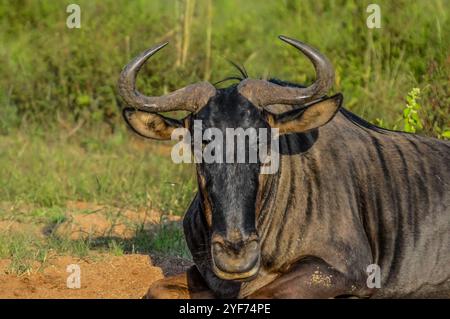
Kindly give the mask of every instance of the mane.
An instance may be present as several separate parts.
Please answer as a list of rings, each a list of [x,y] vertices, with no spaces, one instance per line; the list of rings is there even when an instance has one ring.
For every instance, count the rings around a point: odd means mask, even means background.
[[[340,113],[344,115],[347,120],[356,125],[359,127],[373,131],[383,134],[390,133],[405,133],[405,132],[386,129],[375,125],[367,121],[346,109],[341,107],[340,112]]]

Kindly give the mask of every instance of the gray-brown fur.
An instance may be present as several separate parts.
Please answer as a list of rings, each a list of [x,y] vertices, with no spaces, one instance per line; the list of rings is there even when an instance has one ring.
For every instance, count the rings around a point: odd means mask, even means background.
[[[257,217],[257,227],[261,244],[262,267],[257,278],[249,282],[239,283],[220,280],[211,272],[208,237],[198,197],[194,200],[186,214],[184,225],[187,240],[195,261],[207,284],[218,296],[235,297],[245,297],[251,295],[289,270],[292,266],[308,256],[319,258],[344,275],[347,288],[338,292],[342,295],[349,295],[383,297],[414,297],[431,296],[450,297],[450,143],[416,135],[393,132],[361,126],[348,118],[349,113],[343,110],[329,123],[314,133],[288,135],[281,138],[281,163],[279,173],[268,177],[263,189],[262,208]],[[381,289],[367,289],[366,284],[366,267],[374,262],[381,267]],[[299,150],[298,146],[308,140],[312,145],[306,150]]]

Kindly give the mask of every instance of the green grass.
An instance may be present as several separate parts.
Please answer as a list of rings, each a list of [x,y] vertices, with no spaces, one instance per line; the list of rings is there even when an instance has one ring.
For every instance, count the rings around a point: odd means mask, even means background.
[[[7,258],[11,259],[10,270],[18,274],[25,273],[31,269],[34,261],[39,261],[43,262],[43,258],[46,254],[46,250],[42,250],[35,246],[36,243],[33,237],[25,234],[7,234],[0,236],[0,258]]]
[[[81,134],[75,138],[68,140],[50,136],[46,138],[20,133],[14,136],[0,136],[0,167],[9,168],[0,170],[0,202],[25,203],[37,206],[28,216],[38,219],[44,217],[57,220],[61,218],[59,207],[65,207],[67,201],[82,201],[108,204],[116,207],[155,208],[173,214],[181,215],[195,192],[195,182],[191,165],[173,165],[170,156],[170,148],[166,144],[165,149],[150,143],[137,144],[132,142],[132,137],[121,129],[112,135],[102,136],[98,133]],[[39,207],[53,208],[42,212]]]
[[[83,120],[90,126],[106,121],[113,128],[122,124],[117,107],[116,82],[121,68],[135,55],[156,43],[168,40],[171,44],[144,69],[138,83],[144,93],[160,94],[203,79],[216,81],[237,73],[226,59],[244,64],[252,77],[272,76],[301,83],[309,83],[315,76],[309,61],[275,37],[280,34],[295,37],[313,45],[326,54],[334,64],[336,71],[335,91],[343,92],[346,106],[370,121],[380,117],[389,128],[395,123],[405,103],[404,98],[413,87],[421,89],[425,134],[437,135],[435,128],[449,127],[450,118],[450,6],[447,0],[391,1],[377,1],[381,8],[382,29],[368,29],[366,25],[368,0],[358,1],[318,1],[314,0],[250,1],[227,0],[211,1],[212,9],[208,15],[208,1],[196,1],[193,10],[186,8],[186,1],[106,0],[99,1],[85,0],[77,1],[81,8],[81,29],[69,29],[65,26],[67,1],[0,1],[0,57],[2,64],[0,71],[0,131],[6,133],[15,127],[32,123],[59,125],[58,117],[69,122]]]
[[[156,253],[168,256],[175,256],[187,259],[192,258],[186,245],[181,227],[177,224],[164,224],[156,225],[150,230],[143,229],[143,225],[136,225],[136,230],[135,235],[128,239],[109,236],[97,238],[87,238],[74,240],[51,233],[46,236],[40,236],[37,232],[26,231],[14,232],[10,231],[4,232],[0,232],[0,259],[5,258],[11,260],[7,271],[19,275],[43,269],[54,255],[68,255],[79,258],[96,258],[99,254],[104,253],[116,256],[121,256],[128,253],[139,254],[151,254]]]
[[[2,232],[0,228],[0,258],[11,259],[10,272],[20,274],[38,270],[45,266],[49,255],[59,254],[70,255],[83,258],[99,252],[105,252],[118,256],[127,253],[158,253],[190,258],[180,225],[165,222],[148,230],[140,224],[127,225],[136,229],[136,233],[131,239],[117,238],[110,236],[77,240],[55,236],[52,232],[55,226],[67,219],[67,201],[77,201],[104,204],[117,208],[110,211],[103,211],[110,221],[128,222],[120,215],[122,210],[157,209],[167,214],[182,215],[196,191],[192,165],[174,165],[170,158],[170,149],[168,144],[162,146],[138,140],[122,129],[117,130],[114,134],[106,133],[100,128],[93,132],[82,132],[68,139],[60,136],[58,130],[53,134],[34,134],[38,129],[18,132],[13,135],[0,136],[0,167],[9,168],[0,170],[0,221],[12,221],[21,223],[27,227],[38,227],[39,231]],[[93,211],[78,211],[79,214],[89,214]]]

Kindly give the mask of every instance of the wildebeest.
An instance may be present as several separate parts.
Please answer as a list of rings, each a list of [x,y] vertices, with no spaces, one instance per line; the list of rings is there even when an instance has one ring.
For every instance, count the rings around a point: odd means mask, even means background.
[[[342,107],[343,95],[325,96],[334,82],[333,67],[327,58],[311,47],[296,40],[281,36],[279,37],[305,54],[315,67],[317,78],[312,85],[305,87],[278,80],[259,80],[244,78],[236,85],[219,90],[207,82],[194,84],[164,96],[150,97],[139,93],[135,87],[136,75],[146,60],[165,45],[158,45],[142,53],[125,67],[119,79],[119,93],[128,107],[123,112],[126,122],[139,135],[154,139],[169,139],[174,128],[185,127],[192,131],[192,120],[202,120],[203,128],[279,128],[280,166],[277,173],[269,175],[260,175],[261,163],[197,163],[198,191],[184,217],[184,233],[195,264],[186,273],[159,281],[149,288],[148,298],[203,298],[207,297],[238,298],[302,298],[363,297],[450,297],[450,142],[379,128],[365,121]],[[368,265],[379,265],[381,288],[368,285]],[[190,111],[189,115],[180,121],[156,113],[176,110]]]

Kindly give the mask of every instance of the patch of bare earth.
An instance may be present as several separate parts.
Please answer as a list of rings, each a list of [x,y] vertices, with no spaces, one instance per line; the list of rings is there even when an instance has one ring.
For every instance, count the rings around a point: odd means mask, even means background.
[[[25,228],[31,226],[12,220],[0,220],[0,231],[5,232],[12,232],[21,231]]]
[[[104,256],[98,260],[83,260],[68,256],[62,256],[56,257],[41,271],[21,276],[4,273],[8,265],[8,260],[0,260],[0,298],[108,298],[141,298],[146,292],[151,284],[157,280],[164,278],[162,269],[153,265],[150,257],[143,255],[126,255],[122,256]],[[67,267],[73,264],[78,265],[80,270],[80,288],[68,288],[67,281],[71,273],[67,271]]]
[[[167,276],[183,272],[193,264],[189,261],[181,258],[158,255],[152,256],[136,254],[127,254],[120,256],[103,254],[91,256],[85,259],[69,256],[52,256],[42,265],[36,264],[32,271],[19,275],[10,272],[10,259],[0,259],[0,298],[142,298],[152,283]],[[169,221],[177,221],[182,219],[178,216],[162,216],[161,212],[150,210],[143,210],[135,211],[82,202],[69,202],[67,205],[66,220],[50,231],[60,236],[66,236],[74,240],[88,236],[92,238],[106,236],[111,236],[123,238],[131,238],[135,233],[137,225],[141,225],[145,228],[149,228],[153,225],[160,223],[163,219]],[[31,229],[45,237],[46,231],[44,225],[22,223],[11,220],[1,220],[0,225],[0,232],[22,232]],[[67,283],[68,278],[71,274],[66,267],[73,264],[79,265],[81,288],[68,288]]]
[[[130,238],[134,236],[136,232],[136,227],[141,227],[148,228],[163,221],[179,221],[181,217],[173,215],[163,215],[160,211],[143,209],[136,211],[83,202],[68,202],[67,207],[66,220],[62,223],[58,225],[54,231],[56,235],[68,237],[73,240],[91,237],[102,237],[106,236],[111,237]]]

